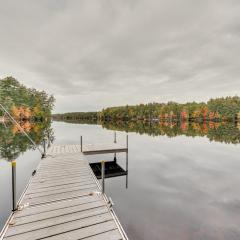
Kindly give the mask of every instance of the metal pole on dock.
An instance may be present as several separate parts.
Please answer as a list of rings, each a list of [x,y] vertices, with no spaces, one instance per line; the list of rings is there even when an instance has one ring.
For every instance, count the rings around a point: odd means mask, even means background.
[[[42,158],[46,158],[46,138],[44,138],[43,141],[43,147],[44,151],[42,155]]]
[[[128,135],[127,133],[126,140],[126,149],[127,147],[126,154],[126,173],[127,171],[126,180],[126,190],[128,187]]]
[[[82,148],[83,140],[81,135],[80,137],[80,141],[81,151],[81,153],[83,149]]]
[[[126,153],[126,190],[128,187],[128,150]]]
[[[114,143],[117,143],[116,136],[116,130],[114,133]],[[117,158],[116,157],[116,151],[114,154],[114,160],[116,163]]]
[[[102,194],[106,193],[105,192],[105,161],[103,161],[105,160],[101,161],[101,171],[102,185]]]
[[[11,162],[12,170],[12,211],[16,211],[17,210],[16,197],[16,162],[15,160]]]

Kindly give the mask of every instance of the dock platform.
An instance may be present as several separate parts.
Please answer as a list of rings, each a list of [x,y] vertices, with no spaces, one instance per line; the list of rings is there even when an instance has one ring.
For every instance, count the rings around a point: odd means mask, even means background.
[[[90,166],[84,154],[88,154],[97,153],[109,150],[116,152],[123,150],[119,148],[109,149],[93,148],[89,148],[82,152],[80,145],[65,145],[61,146],[53,146],[48,150],[46,158],[42,159],[36,171],[36,173],[31,179],[18,203],[18,210],[13,213],[2,232],[0,239],[9,240],[38,240],[42,239],[55,240],[77,240],[81,239],[90,240],[113,240],[128,239],[117,217],[112,208],[106,195],[101,192],[101,187]]]
[[[126,135],[126,145],[124,146],[117,143],[116,136],[116,132],[114,132],[114,139],[113,143],[107,144],[93,145],[95,144],[83,144],[83,139],[81,135],[80,140],[80,149],[83,154],[86,155],[104,154],[109,153],[126,152],[127,154],[128,150],[128,135]]]
[[[94,145],[90,144],[88,145],[84,145],[83,148],[82,153],[85,155],[90,155],[101,154],[110,153],[123,152],[127,152],[128,148],[127,147],[114,143],[116,144],[112,143],[114,144],[104,145]]]

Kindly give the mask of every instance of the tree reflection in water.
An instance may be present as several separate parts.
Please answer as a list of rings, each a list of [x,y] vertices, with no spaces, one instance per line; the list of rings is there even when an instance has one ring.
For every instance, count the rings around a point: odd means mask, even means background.
[[[213,122],[209,121],[203,122],[192,122],[188,121],[176,122],[156,122],[132,121],[116,121],[98,122],[93,120],[89,120],[85,120],[65,121],[69,123],[90,124],[97,124],[102,125],[103,128],[113,130],[119,131],[134,132],[141,134],[147,134],[151,136],[164,136],[173,137],[183,135],[191,137],[200,136],[204,137],[205,136],[211,141],[221,142],[228,143],[236,144],[240,143],[240,123],[220,122]]]
[[[131,132],[136,132],[140,134],[147,134],[153,136],[159,136],[159,135],[163,136],[174,137],[179,135],[183,135],[191,137],[200,136],[204,136],[208,137],[210,141],[229,143],[236,144],[240,143],[240,123],[218,122],[203,122],[201,123],[184,121],[186,122],[161,122],[157,123],[131,122],[106,122],[102,123],[103,127],[107,129],[124,131]]]
[[[0,158],[3,158],[9,161],[11,161],[18,158],[20,154],[24,153],[28,150],[34,150],[35,146],[27,138],[16,125],[8,123],[4,124],[0,124]],[[33,122],[25,121],[20,123],[21,126],[33,140],[37,144],[35,145],[43,146],[45,138],[47,141],[47,147],[54,141],[54,136],[53,131],[51,127],[51,121],[37,122]]]

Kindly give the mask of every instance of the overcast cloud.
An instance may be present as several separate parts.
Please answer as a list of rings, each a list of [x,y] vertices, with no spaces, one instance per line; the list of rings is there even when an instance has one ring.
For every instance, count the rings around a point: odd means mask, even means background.
[[[15,77],[27,86],[42,89],[55,95],[57,100],[55,112],[100,110],[104,107],[109,106],[153,102],[164,102],[172,100],[182,102],[195,100],[200,101],[219,96],[234,95],[240,95],[240,0],[116,0],[20,0],[0,0],[0,77],[11,75]]]

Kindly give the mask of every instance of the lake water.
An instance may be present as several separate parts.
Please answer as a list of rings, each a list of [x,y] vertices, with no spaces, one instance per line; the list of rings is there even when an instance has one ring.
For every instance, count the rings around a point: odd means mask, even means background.
[[[107,124],[103,125],[53,122],[52,126],[56,144],[79,144],[81,134],[85,143],[113,142],[113,130],[117,130],[117,139],[119,143],[126,144],[126,130],[129,136],[129,151],[128,176],[123,176],[106,179],[106,192],[115,202],[114,208],[130,240],[171,240],[175,239],[182,240],[240,240],[240,145],[240,131],[238,125],[222,125],[215,123],[206,124],[184,125],[165,124],[145,125],[129,123]],[[0,162],[0,194],[1,198],[0,205],[0,223],[2,227],[11,210],[11,163],[3,159]],[[17,158],[17,192],[19,197],[30,177],[32,172],[41,160],[38,151],[28,150]],[[89,162],[95,162],[103,159],[109,161],[113,161],[113,154],[97,155],[88,157]],[[125,153],[117,154],[117,163],[125,169],[126,165],[126,158]]]

